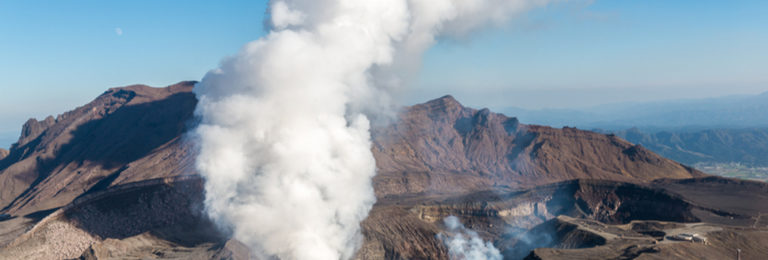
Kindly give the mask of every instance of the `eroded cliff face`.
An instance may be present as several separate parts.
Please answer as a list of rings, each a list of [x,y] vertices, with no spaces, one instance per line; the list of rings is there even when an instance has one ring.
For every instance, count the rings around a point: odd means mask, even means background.
[[[459,216],[468,220],[468,226],[479,225],[478,229],[493,233],[510,233],[510,228],[521,231],[528,230],[560,215],[589,219],[611,224],[622,224],[641,219],[683,222],[694,222],[699,220],[694,211],[699,208],[667,190],[656,189],[649,186],[610,181],[584,180],[575,180],[537,187],[529,190],[510,192],[487,191],[464,195],[439,199],[434,198],[408,207],[408,211],[424,222],[437,224],[448,216]],[[390,205],[389,201],[396,202],[399,206],[408,205],[408,200],[387,200],[380,205]]]
[[[663,239],[665,230],[699,225],[705,220],[712,228],[703,230],[720,230],[723,225],[745,231],[768,232],[768,221],[761,221],[761,210],[768,210],[768,205],[762,205],[768,198],[768,184],[711,177],[694,179],[678,180],[667,179],[653,183],[638,184],[604,180],[574,180],[540,186],[526,190],[506,191],[492,190],[454,196],[449,195],[395,196],[380,200],[363,226],[366,242],[363,253],[369,256],[379,251],[378,257],[360,259],[380,259],[385,252],[388,259],[414,259],[433,258],[446,250],[435,236],[446,230],[441,221],[448,216],[458,216],[467,227],[477,232],[483,239],[494,243],[508,259],[520,259],[529,255],[533,249],[544,247],[583,249],[589,260],[604,255],[628,256],[649,253],[663,258],[684,259],[686,255],[697,255],[695,250],[676,255],[674,246],[655,248],[656,241]],[[711,205],[712,197],[727,198],[741,193],[749,201],[735,206],[722,200]],[[421,241],[416,245],[403,246],[396,243],[405,241]],[[713,181],[719,183],[720,190],[712,190]],[[568,252],[558,251],[561,255],[555,254],[547,257],[560,256]],[[768,247],[759,247],[754,250],[768,250]],[[707,198],[701,198],[701,194],[709,194]],[[685,228],[674,232],[688,232]],[[751,190],[747,195],[743,190]]]

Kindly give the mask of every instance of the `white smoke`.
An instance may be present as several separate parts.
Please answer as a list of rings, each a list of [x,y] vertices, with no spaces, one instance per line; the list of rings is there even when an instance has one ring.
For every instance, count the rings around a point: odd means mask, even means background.
[[[269,3],[271,31],[265,37],[247,44],[237,55],[224,60],[218,69],[210,71],[195,88],[199,101],[196,113],[203,119],[195,133],[199,139],[198,171],[205,177],[206,205],[209,216],[233,232],[234,237],[250,246],[259,256],[286,259],[349,259],[361,244],[360,225],[375,201],[371,180],[375,173],[375,162],[370,150],[369,117],[378,115],[392,105],[390,94],[402,85],[403,78],[418,62],[422,53],[441,35],[463,35],[477,27],[502,21],[512,14],[546,2],[542,0],[276,0]]]
[[[448,230],[449,234],[438,234],[438,238],[441,239],[444,244],[448,249],[450,259],[461,260],[501,260],[502,256],[499,251],[490,241],[486,242],[481,239],[475,231],[466,228],[456,216],[450,216],[444,219],[444,223]]]

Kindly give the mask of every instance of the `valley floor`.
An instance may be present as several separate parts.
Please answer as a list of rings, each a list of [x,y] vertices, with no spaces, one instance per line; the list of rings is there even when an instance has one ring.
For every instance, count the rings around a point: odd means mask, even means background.
[[[693,166],[699,170],[707,173],[725,177],[728,177],[768,182],[768,167],[750,167],[740,163],[698,163]]]

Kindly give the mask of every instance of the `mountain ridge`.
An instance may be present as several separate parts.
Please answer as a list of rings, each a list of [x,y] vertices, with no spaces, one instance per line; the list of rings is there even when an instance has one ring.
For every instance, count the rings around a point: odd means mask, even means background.
[[[591,178],[642,182],[660,178],[688,178],[704,175],[697,171],[654,154],[641,146],[637,146],[613,136],[571,128],[558,129],[549,127],[522,124],[516,119],[482,109],[467,108],[449,95],[425,103],[403,108],[399,121],[372,131],[373,151],[379,173],[373,178],[377,196],[429,192],[457,192],[489,186],[503,186],[511,188],[523,188],[577,178]],[[24,125],[21,137],[0,164],[0,183],[5,187],[0,194],[3,211],[25,213],[60,206],[83,192],[144,179],[194,174],[194,147],[183,135],[190,129],[196,100],[192,90],[195,82],[188,81],[161,88],[138,85],[109,89],[92,102],[56,117],[48,117],[41,121],[31,119]]]
[[[164,88],[153,88],[143,85],[134,85],[122,88],[111,88],[91,102],[54,118],[50,116],[41,121],[31,119],[25,124],[19,141],[11,147],[9,155],[0,161],[0,182],[3,186],[0,196],[4,211],[15,212],[29,205],[33,211],[59,206],[91,188],[109,176],[119,177],[121,171],[130,163],[161,151],[155,149],[164,145],[175,146],[180,140],[179,136],[186,127],[186,121],[190,119],[196,100],[191,92],[194,82],[183,82]],[[183,152],[187,149],[170,149],[167,153]],[[151,168],[157,165],[144,165]],[[169,170],[177,166],[168,166]]]
[[[372,152],[376,160],[377,174],[373,180],[377,201],[366,220],[361,223],[364,242],[355,259],[447,259],[447,251],[436,235],[446,231],[440,220],[449,215],[459,216],[467,226],[505,250],[517,247],[518,235],[562,214],[614,223],[659,216],[659,211],[645,211],[649,203],[660,203],[680,216],[676,221],[695,221],[703,218],[721,222],[729,216],[737,217],[740,225],[751,221],[756,211],[733,211],[718,204],[703,207],[693,202],[701,189],[714,194],[718,189],[704,189],[721,180],[655,154],[642,146],[629,143],[616,136],[571,128],[559,128],[521,124],[517,119],[483,109],[466,108],[450,95],[402,109],[396,122],[372,128]],[[139,85],[110,89],[88,104],[53,118],[29,121],[20,140],[0,163],[0,213],[9,215],[8,219],[0,220],[0,255],[6,254],[21,258],[35,256],[42,258],[113,257],[157,258],[153,251],[173,259],[200,255],[213,258],[249,259],[248,248],[225,234],[220,234],[203,212],[203,180],[194,169],[195,146],[186,133],[194,127],[194,110],[197,100],[193,93],[194,82],[182,82],[165,88],[153,88]],[[764,201],[762,190],[768,188],[765,184],[724,180],[735,190],[761,190],[759,194],[746,193],[751,201]],[[691,195],[676,195],[678,191],[692,190]],[[715,178],[710,181],[686,181]]]
[[[768,166],[768,128],[722,129],[712,129],[697,131],[672,131],[648,132],[635,128],[612,132],[627,140],[644,146],[664,156],[687,164],[706,163],[729,163],[736,162],[751,166]]]
[[[502,109],[505,113],[517,115],[522,122],[555,126],[575,126],[580,128],[591,129],[595,128],[616,131],[637,127],[642,129],[655,131],[700,130],[710,128],[735,128],[768,127],[768,91],[759,94],[751,95],[726,96],[722,97],[698,99],[687,99],[647,102],[607,104],[584,108],[566,109],[550,109],[532,110],[513,107]]]
[[[657,178],[686,178],[704,175],[699,172],[656,155],[641,146],[632,144],[612,135],[601,134],[567,127],[560,129],[543,126],[521,124],[517,119],[483,109],[478,110],[464,107],[451,96],[445,96],[434,100],[405,108],[401,114],[400,120],[387,127],[373,130],[374,151],[379,171],[373,183],[394,188],[405,187],[401,192],[440,192],[440,188],[451,190],[469,185],[484,186],[503,185],[516,188],[522,188],[571,179],[582,178],[592,178],[628,181],[647,181]],[[423,182],[422,172],[431,172],[430,183]],[[419,190],[418,187],[431,187],[445,185],[432,190]],[[407,175],[410,182],[397,181]],[[411,186],[417,186],[416,190],[407,190]]]

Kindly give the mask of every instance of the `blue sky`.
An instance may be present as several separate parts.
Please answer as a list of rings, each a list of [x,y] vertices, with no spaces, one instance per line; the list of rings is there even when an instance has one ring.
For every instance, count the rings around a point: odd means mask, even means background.
[[[536,10],[511,20],[508,25],[479,32],[466,39],[444,40],[426,54],[421,76],[411,87],[406,102],[419,102],[445,94],[453,94],[461,101],[472,106],[498,108],[509,106],[532,108],[557,107],[575,107],[606,103],[746,94],[768,91],[768,17],[764,13],[768,8],[768,1],[660,0],[575,0]],[[185,80],[198,80],[224,57],[235,53],[243,44],[264,35],[262,22],[267,1],[80,1],[14,1],[0,0],[0,131],[0,147],[6,147],[17,138],[22,122],[31,117],[40,118],[61,113],[86,103],[110,87],[139,83],[162,86]]]

